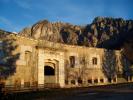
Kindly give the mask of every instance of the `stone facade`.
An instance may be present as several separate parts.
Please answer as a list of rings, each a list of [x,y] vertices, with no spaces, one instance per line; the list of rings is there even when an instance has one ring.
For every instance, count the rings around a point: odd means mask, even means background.
[[[86,86],[103,84],[116,83],[118,82],[117,72],[121,72],[122,74],[122,69],[123,67],[121,63],[120,58],[121,56],[120,51],[113,51],[117,62],[114,66],[116,70],[115,69],[116,73],[112,76],[114,77],[109,77],[105,74],[108,70],[103,69],[105,60],[103,60],[105,57],[105,49],[88,47],[75,46],[51,42],[43,40],[37,40],[20,36],[18,35],[12,34],[8,36],[8,38],[12,38],[16,40],[14,41],[18,46],[14,52],[16,53],[20,53],[20,56],[18,60],[17,58],[16,65],[16,72],[14,72],[14,75],[9,76],[6,81],[6,86],[24,87],[39,86],[47,86],[50,84],[56,86],[62,87],[81,86]]]

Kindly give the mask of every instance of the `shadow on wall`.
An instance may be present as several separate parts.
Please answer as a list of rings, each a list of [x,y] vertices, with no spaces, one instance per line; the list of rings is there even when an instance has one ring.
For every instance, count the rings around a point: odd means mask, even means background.
[[[103,72],[108,79],[108,82],[111,82],[112,80],[116,81],[117,67],[116,69],[117,65],[115,51],[111,50],[106,50],[105,49],[103,58],[103,62],[102,69],[103,67]]]
[[[13,75],[16,71],[16,62],[18,58],[19,60],[20,53],[15,53],[15,51],[14,53],[15,49],[19,46],[15,44],[15,42],[16,40],[12,38],[7,38],[9,34],[3,36],[1,35],[0,48],[0,80],[4,80],[8,78],[9,76]],[[1,34],[5,34],[6,33],[1,33]]]

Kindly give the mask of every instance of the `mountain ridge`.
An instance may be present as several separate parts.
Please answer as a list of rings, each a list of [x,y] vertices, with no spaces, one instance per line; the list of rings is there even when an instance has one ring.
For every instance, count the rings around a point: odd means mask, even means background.
[[[132,54],[133,48],[133,20],[125,20],[121,18],[100,17],[99,17],[95,17],[91,24],[87,24],[86,26],[73,25],[69,23],[57,22],[52,23],[47,20],[43,20],[36,23],[30,28],[25,28],[21,31],[19,32],[19,36],[20,35],[33,38],[35,39],[48,40],[48,41],[62,43],[72,45],[77,45],[89,47],[105,48],[106,49],[117,50],[124,49],[125,53],[130,61],[133,62],[133,52]]]
[[[124,34],[129,32],[133,27],[133,20],[124,20],[121,18],[116,18],[100,17],[96,17],[91,24],[84,26],[73,25],[69,23],[58,22],[52,23],[46,20],[43,20],[36,23],[30,28],[24,28],[19,34],[27,37],[31,37],[37,39],[42,39],[54,42],[64,43],[72,45],[78,45],[90,47],[97,47],[113,49],[119,49],[121,46],[121,44],[117,43],[119,46],[113,46],[115,47],[105,45],[103,42],[112,38],[113,37],[118,37],[120,36],[122,38],[113,39],[117,42],[123,42],[123,35],[125,36]]]

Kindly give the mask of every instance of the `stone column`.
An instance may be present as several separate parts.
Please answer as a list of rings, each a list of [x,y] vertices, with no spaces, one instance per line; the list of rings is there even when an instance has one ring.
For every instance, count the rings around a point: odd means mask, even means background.
[[[130,76],[128,76],[128,82],[130,82]]]
[[[64,73],[65,75],[64,68],[64,60],[65,59],[61,58],[59,64],[59,81],[60,87],[64,87],[65,85],[65,76]]]
[[[72,80],[68,79],[68,85],[71,85],[71,81]]]
[[[78,80],[75,80],[75,85],[78,86]]]
[[[107,78],[104,78],[104,84],[108,83],[107,82]]]
[[[38,58],[38,85],[40,86],[44,85],[44,53],[42,49],[39,49]]]
[[[100,83],[101,85],[100,79],[98,76],[98,85]]]
[[[117,76],[115,78],[117,84],[118,79],[117,81]]]
[[[55,70],[55,82],[58,83],[58,65],[56,61]]]
[[[84,78],[82,79],[83,83],[81,84],[86,85],[87,83],[85,78]]]
[[[111,83],[114,83],[113,79],[111,77]]]
[[[94,78],[92,76],[92,84],[94,84]]]
[[[133,83],[133,76],[131,76],[131,80]]]
[[[23,89],[24,85],[24,79],[21,79],[21,86]]]

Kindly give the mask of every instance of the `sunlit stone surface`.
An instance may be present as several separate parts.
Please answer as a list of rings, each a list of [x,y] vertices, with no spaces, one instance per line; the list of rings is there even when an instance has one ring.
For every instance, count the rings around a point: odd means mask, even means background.
[[[98,48],[86,47],[77,46],[61,44],[60,43],[56,43],[43,40],[39,40],[28,38],[13,34],[11,34],[7,37],[16,39],[16,41],[13,41],[19,46],[12,52],[16,52],[20,53],[20,56],[18,60],[17,58],[16,65],[16,72],[14,72],[14,75],[8,77],[6,81],[6,86],[23,87],[39,86],[46,87],[50,86],[57,87],[73,87],[97,85],[100,85],[112,83],[118,83],[129,82],[133,81],[133,79],[131,75],[126,73],[125,77],[121,77],[123,74],[123,68],[124,68],[122,60],[121,51],[118,50],[114,51],[107,50]]]

